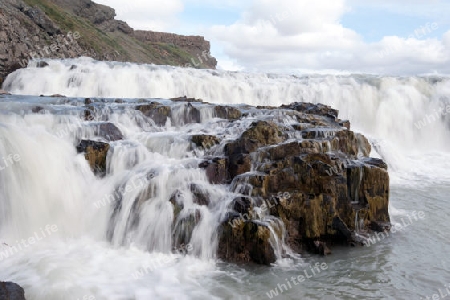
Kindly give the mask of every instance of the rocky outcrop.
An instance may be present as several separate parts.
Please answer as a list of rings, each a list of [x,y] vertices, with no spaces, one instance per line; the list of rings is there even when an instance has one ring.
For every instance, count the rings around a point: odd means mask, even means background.
[[[223,156],[209,158],[199,165],[204,169],[211,183],[232,185],[241,187],[240,192],[248,195],[247,200],[234,203],[221,226],[218,256],[226,260],[237,262],[254,262],[268,264],[274,261],[276,256],[269,240],[273,242],[278,238],[284,238],[288,246],[297,252],[310,251],[325,255],[331,252],[330,248],[336,243],[355,245],[361,243],[370,230],[384,230],[389,228],[388,202],[389,198],[389,177],[386,164],[381,160],[368,157],[371,151],[371,146],[365,137],[350,130],[350,122],[338,119],[338,111],[322,104],[294,103],[279,108],[259,107],[266,117],[250,124],[235,141],[219,141],[216,136],[201,135],[193,136],[192,141],[199,148],[208,149],[218,143],[223,147]],[[213,109],[217,117],[233,122],[241,119],[243,115],[238,108],[215,105]],[[276,118],[275,111],[297,119],[298,123],[287,126]],[[275,218],[284,224],[274,231],[267,219]],[[256,209],[267,211],[265,217],[255,213]],[[152,115],[157,121],[159,114],[153,110],[156,115]],[[159,110],[163,107],[170,107],[158,104]]]
[[[192,142],[198,147],[205,148],[203,149],[208,149],[217,144],[219,144],[219,140],[216,136],[210,135],[193,135],[191,138]]]
[[[188,51],[193,57],[190,62],[187,63],[186,66],[191,67],[205,66],[214,69],[217,64],[217,60],[211,56],[210,51],[210,42],[205,40],[203,36],[187,36],[179,35],[171,33],[159,32],[136,30],[133,35],[139,40],[149,43],[167,43],[172,44]]]
[[[19,68],[26,67],[31,59],[56,58],[71,58],[83,56],[88,56],[100,60],[109,60],[174,65],[201,68],[215,68],[217,62],[210,54],[210,44],[201,37],[197,36],[191,37],[172,34],[140,31],[136,33],[125,21],[115,20],[115,10],[107,6],[97,4],[89,0],[55,0],[37,1],[27,0],[1,0],[0,5],[0,86],[7,74]]]
[[[251,262],[268,265],[274,262],[276,258],[272,247],[270,243],[270,230],[268,226],[260,222],[254,221],[250,221],[246,222],[240,222],[234,226],[222,226],[220,233],[218,256],[227,261],[238,262]]]
[[[114,19],[116,15],[115,11],[113,8],[103,5],[94,3],[90,0],[79,0],[75,1],[71,0],[52,0],[56,5],[63,8],[69,12],[76,16],[85,18],[97,27],[103,31],[108,32],[120,31],[126,34],[132,34],[134,31],[126,22]]]
[[[268,264],[288,255],[287,247],[295,252],[308,251],[325,255],[330,254],[334,244],[361,245],[371,232],[389,230],[389,176],[386,163],[379,159],[370,158],[371,145],[363,135],[349,130],[351,123],[339,119],[337,110],[321,104],[295,103],[279,107],[239,107],[208,104],[196,99],[183,97],[171,100],[140,99],[138,104],[130,106],[133,112],[148,120],[157,132],[164,126],[183,126],[191,124],[189,130],[201,127],[194,124],[201,122],[200,110],[204,109],[226,128],[231,134],[192,134],[182,137],[190,140],[190,148],[203,160],[199,164],[211,184],[226,184],[232,192],[241,195],[229,203],[228,211],[220,221],[217,256],[227,261]],[[194,229],[203,216],[200,208],[196,208],[179,218],[183,206],[175,192],[169,199],[174,211],[174,247],[188,243]],[[90,141],[81,141],[77,151],[86,153],[86,158],[94,171],[101,175],[105,170],[108,144]],[[197,182],[191,182],[190,187],[192,202],[204,208],[210,206],[211,200],[207,191]],[[113,124],[103,123],[95,137],[107,139],[121,138],[120,131]],[[291,122],[283,122],[288,115]],[[90,99],[85,105],[93,105]]]
[[[81,140],[77,147],[77,153],[84,153],[85,157],[94,173],[97,175],[101,176],[105,175],[106,171],[106,160],[108,151],[110,148],[110,144],[96,141],[86,140]]]
[[[16,284],[11,282],[0,282],[0,300],[25,300],[25,293],[23,288]]]
[[[50,57],[59,58],[67,58],[85,55],[90,55],[93,53],[79,45],[77,41],[72,35],[67,32],[63,33],[60,27],[54,22],[38,7],[32,7],[20,0],[6,0],[0,2],[0,85],[6,75],[19,68],[26,67],[31,59],[36,58]]]
[[[271,199],[278,199],[275,204],[267,208],[268,214],[282,220],[286,230],[285,235],[287,244],[296,251],[308,250],[326,255],[330,253],[329,247],[336,243],[360,243],[362,238],[374,224],[383,223],[388,225],[389,177],[385,165],[382,161],[366,157],[371,153],[370,145],[366,138],[343,127],[337,111],[321,104],[315,105],[308,103],[294,103],[281,108],[296,111],[293,115],[297,116],[300,124],[296,128],[301,131],[302,140],[292,141],[293,131],[279,123],[268,121],[257,121],[251,124],[238,139],[225,145],[225,159],[228,163],[226,168],[228,177],[236,186],[249,185],[248,191],[254,202],[266,203]],[[266,263],[274,262],[273,250],[268,252],[267,247],[260,239],[267,226],[256,213],[244,213],[234,208],[235,214],[230,214],[223,224],[219,256],[231,261]],[[288,197],[279,197],[280,193],[288,195]]]
[[[136,109],[140,111],[146,116],[153,120],[157,125],[162,126],[166,124],[167,120],[171,113],[171,109],[169,106],[165,106],[157,102],[151,102],[150,104],[146,104],[137,106]]]
[[[236,120],[240,118],[241,118],[242,114],[240,110],[236,108],[228,106],[216,106],[214,109],[214,113],[216,117],[224,119]]]
[[[109,142],[111,141],[115,141],[123,139],[123,136],[119,128],[112,123],[107,122],[104,122],[100,123],[96,123],[90,124],[90,127],[94,129],[94,134],[99,137],[100,137]]]

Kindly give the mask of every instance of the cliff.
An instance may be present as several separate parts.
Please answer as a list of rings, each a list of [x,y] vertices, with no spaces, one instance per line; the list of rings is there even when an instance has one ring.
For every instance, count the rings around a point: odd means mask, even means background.
[[[32,58],[72,58],[82,56],[89,56],[99,60],[109,60],[184,66],[200,68],[215,68],[217,63],[216,59],[210,56],[210,44],[199,36],[183,36],[174,34],[143,31],[136,31],[125,22],[115,19],[115,9],[86,0],[1,0],[0,5],[0,85],[7,74],[18,68],[25,67]]]
[[[193,67],[197,67],[203,65],[209,66],[214,69],[217,63],[215,58],[210,55],[210,42],[205,40],[203,36],[184,36],[171,33],[159,32],[136,30],[133,35],[139,40],[143,42],[155,44],[163,43],[167,43],[172,44],[185,50],[194,56],[194,60],[191,60],[188,64]]]

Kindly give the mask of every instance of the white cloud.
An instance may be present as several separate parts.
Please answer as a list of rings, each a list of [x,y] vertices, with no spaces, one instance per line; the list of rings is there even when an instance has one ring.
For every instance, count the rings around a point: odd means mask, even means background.
[[[117,18],[125,20],[134,28],[159,31],[190,32],[205,35],[213,44],[213,54],[218,55],[219,67],[234,70],[244,68],[248,70],[278,71],[309,70],[333,70],[355,72],[406,74],[424,73],[436,71],[444,73],[450,73],[450,31],[444,34],[441,41],[426,34],[420,36],[416,35],[405,38],[395,36],[385,37],[378,42],[368,43],[351,28],[345,28],[341,23],[341,17],[355,7],[376,8],[420,17],[435,16],[434,20],[450,9],[449,4],[439,0],[399,0],[395,2],[388,0],[371,1],[367,0],[190,0],[166,0],[162,5],[160,1],[148,0],[125,1],[121,0],[97,0],[97,2],[114,7],[117,13]],[[187,30],[193,24],[182,24],[180,20],[185,7],[190,5],[197,7],[232,10],[240,13],[241,18],[231,25],[218,24],[206,29],[200,26]],[[440,30],[443,25],[438,21]]]
[[[385,73],[395,74],[426,73],[436,71],[450,73],[450,33],[446,34],[443,41],[422,36],[421,39],[414,37],[407,38],[393,37],[386,37],[376,43],[365,43],[360,35],[351,29],[343,27],[340,22],[341,17],[348,9],[345,0],[318,0],[314,1],[304,0],[255,0],[253,6],[245,12],[240,20],[230,26],[216,25],[207,33],[207,37],[218,41],[223,45],[225,53],[239,64],[249,69],[276,70],[290,70],[309,69],[322,70],[326,69],[343,70],[354,72]]]
[[[244,22],[248,24],[254,24],[270,22],[281,35],[292,35],[304,32],[313,32],[319,30],[326,24],[332,24],[337,22],[344,11],[344,1],[340,0],[328,1],[330,0],[317,0],[313,1],[303,0],[298,1],[286,0],[261,0],[253,2],[253,4],[244,16]]]

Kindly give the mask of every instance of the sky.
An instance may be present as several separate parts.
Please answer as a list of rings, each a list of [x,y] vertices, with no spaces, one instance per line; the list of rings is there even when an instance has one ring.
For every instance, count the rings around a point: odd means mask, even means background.
[[[450,74],[450,20],[447,15],[450,11],[450,0],[163,0],[135,0],[131,1],[115,0],[93,0],[116,9],[116,19],[124,20],[135,29],[171,32],[188,35],[202,35],[211,42],[211,54],[218,59],[219,69],[270,72],[311,73],[361,73],[402,75],[425,74]]]

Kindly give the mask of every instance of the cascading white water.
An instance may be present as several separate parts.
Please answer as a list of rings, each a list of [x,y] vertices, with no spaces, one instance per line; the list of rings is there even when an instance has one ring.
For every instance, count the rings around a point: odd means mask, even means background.
[[[135,108],[138,102],[99,104],[94,122],[83,121],[84,110],[78,108],[84,104],[84,99],[65,100],[45,98],[14,96],[0,100],[0,157],[8,164],[0,172],[0,242],[5,246],[0,248],[0,261],[8,277],[30,286],[44,261],[48,261],[50,256],[61,256],[48,275],[39,276],[39,280],[48,280],[61,287],[35,299],[63,299],[75,289],[74,280],[79,280],[81,275],[91,278],[81,288],[85,294],[96,295],[100,299],[115,299],[101,288],[100,293],[91,289],[103,284],[92,278],[95,269],[84,265],[83,261],[89,261],[98,269],[98,262],[92,262],[96,251],[110,253],[110,259],[118,260],[120,275],[129,287],[142,288],[142,279],[153,280],[169,272],[182,268],[190,269],[198,265],[200,270],[211,270],[214,265],[218,242],[218,227],[230,209],[231,200],[242,195],[234,186],[210,184],[203,169],[199,168],[206,150],[219,155],[223,150],[224,144],[208,150],[194,147],[189,137],[194,134],[211,134],[222,136],[225,141],[236,138],[258,117],[268,117],[254,115],[244,118],[233,126],[224,126],[224,121],[213,117],[212,108],[202,104],[194,104],[199,111],[200,123],[184,124],[193,105],[175,104],[166,126],[156,126]],[[83,154],[78,154],[75,147],[80,139],[98,139],[102,136],[97,126],[114,123],[124,135],[122,140],[112,141],[108,152],[106,178],[95,177]],[[261,221],[271,229],[271,242],[279,259],[291,254],[283,239],[284,230],[279,220],[261,217]],[[34,254],[41,257],[29,265],[30,270],[14,274],[14,264],[21,265],[20,259]],[[159,291],[156,286],[144,292],[155,297],[166,296],[167,290]],[[75,261],[68,266],[61,255],[61,249],[69,246],[68,254]],[[206,196],[207,206],[195,202],[194,190]],[[52,113],[30,114],[39,102],[40,109]],[[21,243],[35,236],[34,247]],[[182,296],[188,284],[175,291],[175,295]],[[75,269],[69,276],[65,268]],[[63,277],[55,281],[50,274]],[[19,158],[9,163],[8,156]],[[39,295],[39,291],[33,287],[32,294]],[[195,281],[195,276],[189,275],[189,281]],[[110,273],[101,265],[102,272]]]
[[[0,173],[0,245],[0,255],[6,251],[9,257],[0,256],[0,274],[27,286],[32,299],[65,299],[70,296],[81,299],[85,295],[94,295],[99,299],[212,299],[211,293],[203,285],[206,273],[213,277],[219,273],[210,258],[214,257],[217,242],[215,232],[218,220],[223,219],[231,200],[249,192],[245,182],[235,182],[229,187],[209,184],[203,171],[197,167],[204,150],[192,149],[188,136],[197,133],[225,136],[230,139],[236,139],[254,119],[243,119],[230,128],[223,122],[212,119],[212,111],[198,103],[202,123],[182,127],[186,105],[177,104],[165,126],[158,127],[134,109],[126,110],[127,103],[107,105],[97,116],[98,120],[113,122],[125,136],[124,140],[112,142],[108,155],[107,176],[101,180],[93,175],[83,155],[75,152],[76,141],[82,138],[94,138],[96,130],[79,120],[84,100],[12,97],[0,105],[0,110],[12,111],[16,114],[0,114],[0,168],[8,164]],[[404,78],[361,76],[298,76],[243,73],[186,69],[172,67],[98,62],[84,58],[64,61],[48,61],[49,67],[18,70],[6,79],[3,88],[15,94],[59,94],[82,97],[193,97],[216,103],[264,105],[274,106],[295,101],[322,102],[340,110],[340,119],[350,118],[353,129],[361,131],[370,138],[374,147],[373,155],[381,155],[390,165],[390,174],[396,183],[405,173],[409,181],[416,180],[422,184],[423,177],[435,182],[450,180],[450,161],[448,153],[439,152],[449,146],[447,113],[436,118],[437,109],[447,104],[450,97],[450,80],[414,77]],[[277,221],[261,215],[260,220],[271,227],[271,242],[279,257],[288,251],[276,233],[284,230]],[[209,197],[208,207],[194,203],[192,184]],[[171,252],[175,239],[181,244],[190,242],[189,256]],[[37,105],[42,105],[50,113],[38,115],[27,114]],[[41,238],[32,248],[23,246],[20,239]],[[279,114],[277,121],[290,127],[289,116]],[[183,208],[177,218],[173,213],[173,203]],[[215,155],[222,151],[222,145],[213,149]],[[239,293],[228,292],[230,297],[238,299]],[[42,291],[46,284],[51,284],[53,289]],[[14,160],[16,153],[20,159]]]
[[[31,65],[26,69],[21,69],[8,76],[2,87],[14,94],[42,95],[61,94],[74,97],[124,97],[128,98],[151,97],[169,98],[183,96],[198,98],[214,103],[264,105],[276,106],[296,101],[301,101],[326,104],[339,109],[341,118],[351,120],[353,128],[364,133],[378,149],[379,154],[390,163],[391,168],[399,170],[409,170],[412,164],[404,155],[405,150],[412,155],[419,155],[424,152],[437,151],[446,151],[450,144],[448,132],[450,121],[450,78],[404,77],[382,77],[358,75],[348,76],[302,76],[247,73],[189,69],[166,66],[142,65],[112,62],[98,62],[88,58],[81,58],[70,60],[50,60],[48,67],[38,68]],[[427,164],[414,166],[426,172]]]

